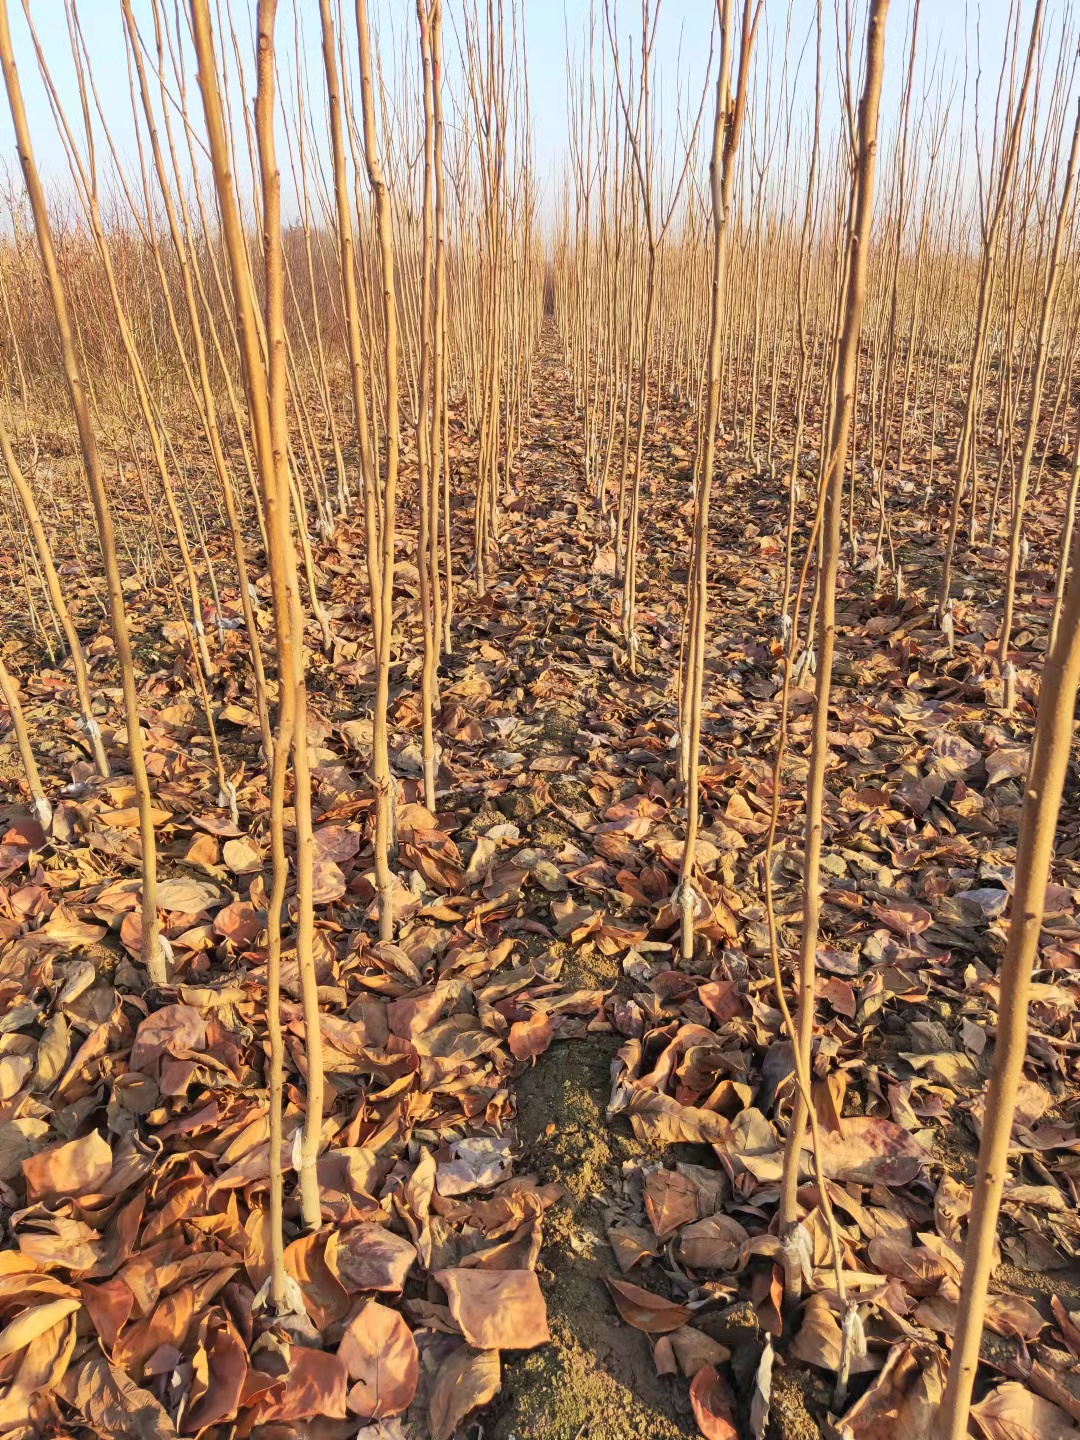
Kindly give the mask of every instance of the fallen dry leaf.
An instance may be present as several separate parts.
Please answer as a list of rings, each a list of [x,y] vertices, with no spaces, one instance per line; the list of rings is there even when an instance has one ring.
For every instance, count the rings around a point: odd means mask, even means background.
[[[328,1419],[343,1420],[346,1416],[346,1397],[348,1385],[348,1375],[344,1362],[336,1355],[294,1344],[288,1350],[288,1365],[282,1384],[274,1386],[257,1399],[249,1411],[252,1425],[264,1425],[274,1422],[292,1422],[318,1415]]]
[[[658,1245],[652,1232],[640,1226],[626,1224],[610,1227],[607,1232],[608,1239],[620,1269],[625,1274],[644,1259],[655,1257],[658,1252]]]
[[[340,1232],[332,1232],[325,1246],[325,1260],[329,1269],[349,1294],[371,1290],[397,1293],[402,1290],[406,1277],[416,1262],[416,1251],[414,1245],[380,1224],[362,1223]]]
[[[70,1298],[62,1298],[29,1307],[0,1330],[0,1359],[26,1347],[40,1335],[58,1324],[63,1319],[81,1308],[81,1300]]]
[[[840,1133],[825,1129],[821,1134],[821,1162],[826,1178],[898,1187],[909,1183],[929,1161],[927,1154],[908,1132],[893,1122],[873,1117],[854,1116],[843,1119]]]
[[[624,1321],[635,1328],[650,1333],[661,1334],[676,1330],[690,1320],[691,1312],[687,1307],[665,1299],[631,1283],[606,1275],[605,1281],[618,1311]]]
[[[657,1239],[665,1239],[681,1227],[695,1221],[699,1214],[699,1196],[697,1188],[691,1180],[675,1171],[661,1169],[648,1172],[645,1178],[645,1207]]]
[[[740,1263],[744,1245],[749,1241],[749,1234],[739,1222],[727,1216],[713,1215],[684,1226],[679,1235],[678,1246],[679,1259],[693,1268],[734,1270]]]
[[[716,1366],[726,1363],[730,1358],[731,1353],[728,1348],[692,1326],[683,1326],[666,1335],[656,1343],[670,1346],[679,1368],[686,1378],[691,1379],[706,1365]]]
[[[99,1192],[111,1174],[113,1159],[111,1146],[96,1130],[76,1140],[47,1147],[21,1162],[28,1200],[44,1200],[60,1197],[80,1196]]]
[[[1009,1381],[1000,1385],[971,1409],[971,1414],[985,1440],[1074,1440],[1079,1431],[1071,1418],[1055,1404],[1035,1394],[1017,1382]]]
[[[498,1393],[501,1384],[500,1359],[498,1350],[474,1351],[462,1346],[443,1360],[432,1387],[428,1410],[431,1440],[450,1440],[460,1422],[473,1410],[487,1403]]]
[[[549,1341],[545,1302],[535,1273],[530,1270],[512,1270],[490,1271],[476,1268],[437,1270],[433,1277],[447,1293],[450,1312],[469,1345],[479,1350],[530,1349]]]
[[[698,1370],[690,1386],[690,1398],[696,1422],[705,1440],[740,1440],[736,1426],[734,1401],[729,1388],[712,1364],[704,1366]]]
[[[842,1440],[892,1440],[899,1436],[907,1440],[934,1440],[934,1428],[944,1391],[947,1368],[946,1356],[938,1347],[921,1341],[904,1341],[892,1347],[879,1376],[843,1417],[839,1427]]]
[[[352,1384],[347,1397],[350,1411],[366,1418],[376,1419],[399,1414],[408,1408],[416,1392],[419,1374],[419,1356],[411,1331],[400,1314],[376,1301],[369,1301],[346,1326],[338,1350],[338,1355],[345,1364]]]
[[[842,1337],[841,1326],[824,1294],[812,1294],[803,1307],[799,1331],[791,1345],[789,1354],[805,1363],[834,1372],[839,1369],[841,1355]],[[863,1356],[853,1355],[850,1366],[853,1373],[877,1369],[881,1359],[871,1353]]]
[[[518,1061],[534,1060],[548,1049],[555,1032],[551,1016],[543,1012],[537,1012],[526,1021],[515,1022],[509,1029],[508,1043],[511,1052]]]

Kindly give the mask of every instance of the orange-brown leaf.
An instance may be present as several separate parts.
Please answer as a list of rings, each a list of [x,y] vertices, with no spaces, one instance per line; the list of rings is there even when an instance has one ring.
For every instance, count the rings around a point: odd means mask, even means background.
[[[713,1365],[706,1365],[698,1370],[690,1386],[691,1405],[699,1428],[706,1440],[740,1440],[735,1423],[734,1403],[729,1388]]]
[[[545,1302],[535,1273],[530,1270],[508,1270],[496,1271],[473,1268],[452,1268],[436,1272],[434,1278],[447,1294],[450,1311],[468,1343],[478,1349],[528,1349],[547,1342],[549,1338]]]
[[[401,1413],[411,1404],[417,1388],[419,1373],[419,1355],[411,1332],[400,1313],[375,1301],[371,1301],[347,1324],[337,1351],[353,1383],[347,1397],[349,1409],[362,1417],[376,1419]]]
[[[689,1321],[691,1313],[688,1307],[668,1300],[631,1283],[607,1275],[605,1281],[619,1314],[628,1325],[648,1333],[665,1333],[676,1330]]]

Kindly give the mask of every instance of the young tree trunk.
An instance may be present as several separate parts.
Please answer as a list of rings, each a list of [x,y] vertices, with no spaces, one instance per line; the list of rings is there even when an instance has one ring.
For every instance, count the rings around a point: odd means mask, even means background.
[[[1023,1076],[1031,975],[1037,956],[1056,827],[1075,724],[1075,704],[1080,675],[1080,549],[1074,544],[1071,572],[1065,587],[1057,636],[1043,671],[1031,761],[1021,817],[1008,941],[999,976],[1000,992],[995,1045],[971,1208],[958,1315],[947,1385],[937,1431],[939,1440],[966,1440],[972,1390],[983,1332],[986,1293],[993,1263],[1002,1193],[1008,1173],[1010,1139],[1018,1089]]]
[[[1078,427],[1074,441],[1073,454],[1063,520],[1055,585],[1055,596],[1047,648],[1048,655],[1054,650],[1060,628],[1065,591],[1072,561],[1073,540],[1080,492],[1080,427]]]
[[[450,623],[452,573],[451,569],[448,491],[448,456],[444,442],[446,395],[446,281],[442,93],[442,0],[432,0],[430,15],[430,38],[432,85],[432,160],[434,179],[434,328],[433,379],[430,418],[430,510],[431,520],[430,567],[435,635],[441,653],[449,654],[451,650]],[[440,561],[440,517],[444,528],[446,599],[444,607]],[[447,475],[447,502],[444,516],[441,485],[445,466]]]
[[[316,1163],[322,1125],[323,1081],[317,986],[312,951],[313,927],[312,886],[313,851],[303,655],[303,629],[294,546],[291,533],[287,446],[284,431],[284,347],[282,342],[279,183],[273,150],[273,0],[260,2],[258,123],[264,184],[264,224],[267,241],[267,348],[264,362],[254,290],[229,159],[217,79],[215,51],[207,0],[192,0],[193,31],[206,127],[219,204],[222,238],[228,261],[267,531],[278,667],[278,710],[271,784],[278,812],[272,819],[273,895],[284,897],[287,868],[283,829],[283,801],[286,759],[291,750],[293,762],[298,921],[296,945],[301,981],[307,1060],[307,1104],[300,1160],[301,1206],[304,1227],[314,1230],[322,1222]],[[270,1164],[273,1196],[282,1194],[273,1171],[281,1165],[280,1084],[271,1083],[271,1100],[277,1099],[277,1114],[271,1114]],[[268,969],[268,981],[280,972],[281,904],[268,912],[268,948],[275,961]],[[275,1024],[278,997],[275,989],[268,996],[268,1021]],[[280,1216],[273,1216],[271,1230],[280,1229]]]
[[[373,725],[373,762],[376,797],[375,855],[380,941],[393,940],[393,879],[390,868],[390,843],[393,830],[394,782],[389,763],[388,730],[389,672],[393,621],[393,592],[396,502],[400,443],[397,306],[395,284],[394,252],[390,198],[379,157],[375,128],[371,53],[366,0],[356,0],[364,147],[369,184],[374,198],[382,283],[385,377],[386,453],[381,562],[383,581],[382,606]]]
[[[110,623],[120,672],[130,761],[138,808],[142,866],[141,957],[153,984],[164,984],[168,977],[157,912],[157,861],[150,788],[143,750],[138,693],[115,540],[115,530],[91,416],[87,388],[77,354],[64,286],[58,269],[46,199],[36,167],[12,45],[6,0],[0,0],[0,57],[19,156],[33,216],[43,270],[59,334],[65,379],[79,438],[83,466],[89,486],[106,577]]]
[[[964,413],[957,450],[957,461],[945,554],[938,598],[939,617],[943,620],[949,608],[952,570],[964,489],[973,463],[981,386],[980,381],[994,292],[995,262],[998,238],[1012,184],[1037,52],[1044,0],[1036,0],[1022,82],[1010,128],[1002,169],[989,222],[984,228],[976,322],[971,347]]]
[[[713,236],[707,393],[702,421],[701,465],[692,540],[689,643],[682,688],[687,697],[686,791],[687,825],[679,887],[681,918],[681,955],[686,961],[693,957],[696,904],[693,882],[699,814],[698,781],[708,607],[708,533],[719,401],[723,314],[725,310],[728,249],[728,224],[734,175],[734,165],[745,107],[748,64],[763,0],[744,0],[736,96],[731,97],[732,0],[716,0],[721,30],[721,57],[717,85],[710,173]]]
[[[342,129],[342,108],[334,28],[328,0],[319,0],[331,141],[340,278],[344,299],[351,386],[361,470],[361,488],[366,538],[366,555],[373,634],[373,646],[377,660],[382,642],[383,580],[379,533],[378,481],[367,412],[367,364],[361,337],[361,322],[356,280],[355,252]]]
[[[63,631],[74,670],[77,695],[82,716],[81,727],[88,738],[99,774],[107,779],[110,771],[99,726],[92,712],[87,668],[84,653],[59,581],[48,540],[32,488],[17,461],[6,424],[0,419],[0,451],[26,518],[41,566],[48,596]]]
[[[46,796],[33,752],[16,682],[7,670],[0,657],[0,699],[9,712],[31,799],[32,812],[47,835],[52,822],[52,808]]]
[[[853,182],[852,222],[848,238],[847,291],[836,367],[826,464],[822,477],[824,504],[817,618],[817,690],[813,718],[806,806],[803,921],[799,968],[798,1041],[804,1072],[810,1074],[815,1006],[814,992],[821,903],[820,885],[825,776],[829,753],[828,722],[835,635],[836,590],[841,541],[844,462],[854,401],[854,380],[866,284],[876,162],[879,106],[883,71],[885,27],[889,0],[871,0],[868,16],[864,87],[859,107],[858,146]],[[800,1093],[796,1097],[786,1145],[779,1217],[781,1237],[797,1223],[796,1195],[800,1157],[807,1116],[806,1104]]]
[[[424,805],[433,814],[436,806],[435,783],[436,765],[433,720],[437,642],[431,560],[433,519],[431,482],[435,328],[434,305],[434,201],[433,190],[434,144],[433,71],[430,28],[433,20],[424,0],[417,0],[417,15],[420,33],[423,80],[424,136],[420,329],[420,356],[416,418],[419,515],[417,546],[417,563],[422,630],[421,710]]]
[[[251,597],[245,540],[219,428],[216,404],[189,257],[190,243],[180,227],[165,166],[134,17],[130,8],[131,0],[121,0],[129,51],[134,61],[155,170],[180,274],[197,367],[198,389],[185,360],[184,370],[210,449],[226,513],[236,566],[241,606],[251,657],[256,703],[264,754],[268,765],[272,762],[273,743],[260,638]],[[160,85],[165,88],[164,68],[159,18],[155,9],[154,16],[158,47]],[[183,343],[177,328],[174,335],[178,351],[183,356]]]
[[[1002,670],[1004,690],[1003,709],[1009,714],[1015,702],[1015,670],[1011,667],[1008,654],[1013,622],[1016,581],[1019,566],[1026,500],[1040,414],[1054,310],[1062,272],[1062,247],[1067,223],[1071,214],[1080,139],[1080,103],[1078,103],[1064,183],[1046,270],[1036,345],[1028,396],[1026,422],[1014,496],[1009,556],[1005,580],[1003,610],[998,649],[998,660]]]

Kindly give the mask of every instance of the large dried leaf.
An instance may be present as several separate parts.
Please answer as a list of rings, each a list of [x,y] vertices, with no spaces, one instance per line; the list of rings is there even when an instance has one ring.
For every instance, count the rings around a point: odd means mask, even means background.
[[[108,1348],[115,1345],[121,1330],[131,1316],[136,1301],[132,1291],[122,1280],[114,1279],[100,1284],[80,1282],[79,1292],[95,1330]]]
[[[693,1379],[700,1369],[708,1365],[717,1366],[727,1362],[731,1353],[728,1348],[692,1326],[683,1326],[663,1337],[659,1344],[669,1345],[681,1371],[687,1379]]]
[[[1009,1294],[991,1294],[986,1297],[984,1312],[984,1322],[987,1328],[998,1334],[1030,1342],[1037,1339],[1048,1323],[1033,1305],[1021,1297]],[[912,1317],[918,1324],[953,1335],[958,1325],[960,1289],[951,1279],[943,1282],[939,1293],[930,1296],[922,1301]]]
[[[178,1004],[164,1007],[146,1018],[139,1026],[131,1053],[130,1068],[156,1077],[161,1057],[165,1054],[177,1055],[189,1051],[200,1051],[205,1047],[206,1027],[202,1015],[192,1006]]]
[[[18,1433],[31,1412],[51,1409],[54,1403],[52,1397],[66,1377],[77,1339],[75,1314],[70,1314],[38,1333],[20,1353],[13,1379],[0,1400],[0,1431]]]
[[[371,1290],[400,1294],[410,1270],[416,1261],[416,1249],[412,1243],[383,1226],[372,1223],[361,1223],[329,1237],[325,1249],[325,1261],[331,1271],[348,1293]]]
[[[75,1140],[46,1147],[21,1163],[28,1201],[77,1196],[98,1193],[109,1178],[113,1161],[111,1145],[96,1131]]]
[[[193,1284],[188,1284],[161,1298],[147,1317],[127,1327],[113,1348],[113,1359],[128,1372],[140,1377],[146,1363],[161,1346],[168,1346],[181,1351],[201,1300],[201,1294]]]
[[[679,1234],[678,1247],[679,1258],[690,1267],[701,1269],[734,1269],[740,1264],[744,1246],[749,1240],[749,1234],[740,1223],[727,1216],[716,1214],[704,1218],[684,1227]]]
[[[253,1424],[304,1420],[312,1416],[343,1420],[347,1415],[346,1402],[348,1375],[344,1362],[336,1355],[295,1344],[290,1347],[288,1368],[282,1385],[276,1386],[260,1398],[252,1408],[250,1419]]]
[[[842,1345],[842,1328],[824,1294],[812,1294],[804,1306],[799,1330],[790,1348],[790,1354],[805,1363],[834,1372],[839,1369]],[[854,1373],[877,1369],[881,1360],[873,1354],[852,1357],[851,1368]]]
[[[661,1334],[676,1330],[687,1323],[691,1315],[689,1308],[668,1300],[632,1283],[605,1275],[605,1282],[621,1317],[628,1324],[647,1333]]]
[[[473,1268],[438,1270],[433,1277],[447,1293],[450,1312],[469,1345],[481,1350],[528,1349],[547,1342],[550,1338],[546,1315],[546,1304],[535,1273],[530,1270],[511,1270],[491,1271]]]
[[[980,1403],[972,1407],[971,1414],[986,1440],[1075,1440],[1080,1431],[1065,1411],[1017,1382],[1006,1382],[995,1389]]]
[[[432,1440],[450,1440],[460,1423],[471,1411],[489,1402],[499,1391],[501,1385],[500,1358],[497,1350],[475,1352],[462,1345],[444,1360],[435,1378],[429,1401],[429,1423]]]
[[[173,877],[159,881],[156,898],[159,908],[193,916],[199,915],[227,898],[220,887],[210,882],[197,880],[189,877]]]
[[[652,1232],[643,1227],[631,1224],[608,1227],[607,1236],[620,1269],[625,1274],[646,1258],[656,1257],[659,1248]]]
[[[680,1104],[669,1096],[645,1090],[634,1090],[629,1101],[629,1118],[635,1134],[639,1139],[659,1144],[696,1143],[727,1145],[731,1139],[732,1133],[730,1124],[724,1117],[713,1112]]]
[[[205,1392],[186,1414],[183,1429],[192,1431],[234,1419],[240,1406],[250,1369],[247,1352],[239,1336],[230,1324],[216,1330],[206,1353],[207,1378]]]
[[[893,1346],[877,1379],[846,1413],[841,1423],[841,1435],[848,1440],[934,1440],[934,1429],[944,1391],[947,1368],[946,1356],[937,1346],[921,1341],[905,1341]]]
[[[52,1016],[37,1047],[32,1084],[33,1090],[48,1092],[66,1069],[70,1054],[69,1025],[63,1014],[58,1013]]]
[[[713,1365],[707,1365],[698,1370],[690,1386],[690,1398],[696,1422],[705,1440],[739,1440],[739,1433],[736,1425],[734,1399],[728,1386]]]
[[[664,1240],[681,1227],[697,1220],[699,1215],[699,1196],[697,1188],[690,1179],[676,1172],[662,1169],[651,1171],[646,1175],[644,1189],[645,1207],[655,1234],[659,1240]]]
[[[510,1028],[508,1043],[511,1052],[518,1061],[534,1060],[548,1049],[554,1036],[554,1025],[550,1015],[537,1011],[528,1020],[515,1022]]]
[[[105,825],[120,829],[137,829],[141,820],[138,807],[133,805],[114,809],[107,809],[99,812],[98,819]],[[150,812],[152,823],[156,829],[163,825],[172,818],[171,813],[151,805]]]
[[[887,904],[873,903],[872,908],[873,915],[897,933],[905,937],[922,932],[933,924],[933,915],[923,907],[912,901],[893,901]]]
[[[450,1145],[451,1159],[438,1162],[436,1184],[440,1195],[450,1197],[468,1194],[479,1189],[490,1189],[511,1176],[513,1165],[513,1147],[509,1139],[485,1136],[461,1138]]]
[[[238,946],[250,945],[256,941],[266,922],[265,914],[254,907],[250,901],[238,900],[222,908],[214,918],[214,931]]]
[[[346,1326],[337,1353],[346,1366],[352,1384],[347,1397],[349,1409],[360,1416],[373,1419],[399,1414],[408,1408],[416,1392],[419,1374],[419,1355],[411,1332],[400,1314],[376,1301],[369,1301]]]
[[[61,1298],[28,1307],[0,1331],[0,1358],[6,1357],[27,1346],[40,1335],[80,1308],[82,1303],[76,1298]]]
[[[852,1116],[843,1120],[841,1133],[822,1130],[820,1159],[826,1178],[897,1187],[910,1183],[928,1161],[928,1155],[908,1131],[891,1121],[875,1117]]]
[[[284,1257],[286,1269],[298,1283],[306,1311],[317,1328],[324,1329],[345,1317],[350,1307],[350,1295],[327,1263],[325,1255],[328,1236],[317,1232],[301,1237],[286,1247]]]
[[[346,879],[340,868],[334,861],[327,859],[316,859],[313,869],[313,902],[318,905],[327,905],[341,899],[346,893]]]
[[[905,1244],[903,1240],[892,1236],[882,1236],[871,1240],[868,1249],[869,1258],[876,1268],[901,1280],[908,1293],[914,1296],[933,1295],[950,1272],[940,1259],[925,1247],[917,1247]]]
[[[88,1422],[100,1435],[128,1440],[175,1440],[176,1430],[163,1407],[151,1392],[136,1385],[122,1370],[112,1364],[102,1355],[91,1352],[65,1379],[64,1395],[86,1418]]]
[[[242,875],[256,873],[262,870],[265,862],[260,850],[245,836],[226,840],[222,848],[222,857],[226,866],[235,874]]]

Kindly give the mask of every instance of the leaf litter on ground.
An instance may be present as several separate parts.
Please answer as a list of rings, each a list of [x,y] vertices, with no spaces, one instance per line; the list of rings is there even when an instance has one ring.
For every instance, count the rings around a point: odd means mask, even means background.
[[[543,1241],[568,1204],[560,1184],[520,1165],[516,1086],[557,1047],[615,1042],[606,1125],[634,1140],[636,1159],[604,1175],[598,1206],[612,1255],[594,1303],[645,1337],[678,1413],[707,1437],[765,1433],[784,1380],[797,1378],[814,1425],[826,1424],[841,1323],[818,1184],[805,1154],[799,1193],[804,1298],[785,1305],[774,1220],[794,1075],[772,988],[762,882],[780,672],[770,623],[783,548],[756,542],[781,534],[784,500],[730,465],[728,502],[714,520],[716,618],[709,642],[696,955],[676,961],[681,815],[671,769],[677,714],[669,682],[679,645],[686,520],[675,492],[650,492],[641,680],[625,675],[611,566],[588,563],[602,522],[573,503],[544,435],[569,421],[555,385],[525,438],[525,507],[508,515],[499,576],[486,602],[465,601],[441,696],[439,813],[425,810],[407,750],[421,719],[406,689],[393,701],[401,789],[395,943],[374,941],[368,722],[340,686],[364,674],[365,624],[342,604],[331,660],[312,655],[318,976],[329,1091],[319,1168],[324,1225],[303,1235],[291,1185],[304,1101],[304,1029],[294,951],[283,956],[289,1311],[268,1312],[265,948],[268,793],[234,632],[218,654],[222,728],[236,767],[239,824],[213,803],[183,647],[164,636],[140,680],[162,858],[161,920],[176,961],[170,987],[147,991],[139,966],[139,853],[131,784],[97,779],[73,730],[50,755],[59,798],[51,837],[14,804],[0,811],[0,1193],[8,1243],[0,1256],[0,1423],[6,1434],[168,1435],[449,1438],[496,1395],[517,1352],[549,1343],[546,1294],[566,1252]],[[984,664],[979,617],[958,606],[955,654],[935,642],[914,557],[905,601],[875,595],[863,572],[844,574],[840,674],[832,708],[815,1087],[823,1167],[867,1344],[835,1432],[852,1440],[928,1436],[948,1365],[1009,906],[1031,711],[1000,719],[969,684]],[[1075,1117],[1080,820],[1068,795],[1045,919],[974,1421],[989,1440],[1068,1435],[1080,1421],[1080,1138]],[[785,965],[798,944],[808,692],[796,692],[772,866]],[[345,525],[320,571],[334,601],[347,599],[360,531]],[[24,687],[31,723],[53,734],[56,677],[45,673]],[[103,730],[118,759],[121,726],[96,667]],[[648,446],[654,468],[672,443],[665,422]],[[417,653],[416,612],[405,612],[406,653]],[[926,518],[896,516],[918,538]]]

